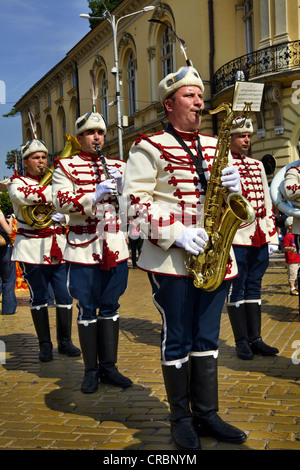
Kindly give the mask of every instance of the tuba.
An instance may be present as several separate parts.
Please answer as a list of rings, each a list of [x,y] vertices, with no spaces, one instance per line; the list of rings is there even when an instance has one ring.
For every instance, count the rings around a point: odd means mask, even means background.
[[[48,204],[23,205],[21,211],[23,219],[29,226],[35,229],[43,229],[49,227],[53,223],[52,221],[51,214],[56,210],[52,203],[46,203]],[[75,155],[79,154],[81,147],[79,143],[75,137],[66,133],[63,137],[67,140],[64,148],[59,158],[60,159],[66,158]],[[49,185],[52,181],[53,165],[40,180],[39,185],[45,186]]]
[[[270,185],[270,195],[273,203],[276,208],[281,212],[287,215],[295,217],[300,217],[300,206],[299,201],[292,200],[293,207],[287,203],[288,199],[286,197],[284,187],[284,179],[286,171],[290,168],[296,166],[300,166],[300,160],[290,163],[284,167],[279,170],[274,177]]]
[[[238,228],[241,223],[252,223],[255,218],[255,213],[251,205],[246,198],[239,194],[235,193],[229,193],[227,189],[221,186],[221,178],[222,170],[228,166],[228,158],[230,142],[230,132],[234,116],[231,105],[227,103],[224,103],[212,111],[203,110],[202,114],[215,114],[221,111],[225,110],[227,115],[222,124],[219,135],[213,162],[204,205],[204,228],[206,231],[209,239],[203,253],[196,255],[191,255],[188,269],[188,273],[194,278],[194,286],[209,291],[215,290],[222,282],[224,278],[230,250],[234,236]],[[224,209],[224,196],[226,199],[226,204]]]

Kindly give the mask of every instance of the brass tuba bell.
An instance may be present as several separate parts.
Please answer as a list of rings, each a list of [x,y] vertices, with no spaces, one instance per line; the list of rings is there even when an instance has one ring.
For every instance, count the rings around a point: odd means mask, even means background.
[[[23,219],[29,226],[35,229],[43,229],[49,227],[53,223],[51,215],[56,210],[52,203],[47,204],[23,205],[21,211]],[[66,133],[64,136],[66,143],[64,148],[59,158],[59,159],[63,159],[80,153],[81,147],[79,143],[75,137]],[[39,185],[45,186],[49,185],[52,181],[53,165],[40,180]]]

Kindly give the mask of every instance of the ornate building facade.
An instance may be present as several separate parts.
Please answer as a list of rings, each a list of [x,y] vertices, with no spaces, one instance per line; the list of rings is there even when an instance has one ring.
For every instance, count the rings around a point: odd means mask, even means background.
[[[140,132],[149,133],[161,129],[164,113],[157,96],[157,84],[166,74],[186,64],[178,42],[168,26],[186,43],[186,53],[202,76],[205,87],[204,99],[207,107],[214,107],[220,103],[232,101],[235,80],[241,77],[246,80],[265,83],[261,111],[252,115],[255,131],[252,141],[252,155],[260,159],[269,154],[275,159],[276,169],[269,172],[269,178],[281,167],[299,158],[300,114],[300,0],[189,0],[185,3],[180,0],[123,0],[111,13],[119,20],[115,52],[111,25],[105,18],[73,47],[60,62],[34,85],[16,104],[16,109],[22,113],[23,142],[32,139],[28,117],[28,110],[35,116],[39,137],[44,140],[53,158],[59,155],[64,146],[64,134],[74,134],[74,123],[78,115],[91,111],[92,104],[89,71],[93,69],[98,86],[98,96],[97,109],[106,119],[108,130],[104,151],[107,156],[118,157],[118,141],[116,100],[115,57],[117,52],[120,82],[123,152],[126,160],[131,145]],[[200,131],[209,134],[217,134],[222,114],[205,117]],[[134,13],[152,4],[156,9],[138,14]]]

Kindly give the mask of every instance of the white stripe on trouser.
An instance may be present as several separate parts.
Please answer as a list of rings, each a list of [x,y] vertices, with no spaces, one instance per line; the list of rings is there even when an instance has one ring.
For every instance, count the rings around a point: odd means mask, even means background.
[[[240,305],[244,304],[244,300],[240,300],[240,301],[231,302],[227,302],[226,305],[227,306],[231,306],[240,307]]]
[[[63,308],[70,309],[72,308],[73,304],[71,304],[63,305],[59,304],[54,305],[59,308]]]
[[[161,361],[161,364],[165,366],[174,366],[177,368],[175,369],[180,369],[184,363],[188,361],[188,355],[187,357],[180,359],[178,359],[170,361]]]
[[[240,300],[233,302],[228,302],[227,301],[226,306],[233,306],[238,307],[243,304],[248,304],[253,303],[261,305],[261,299],[250,299],[246,300],[244,299],[245,300]]]
[[[44,307],[48,307],[48,306],[47,302],[46,304],[44,304],[36,306],[30,306],[30,310],[39,310]]]
[[[166,362],[174,362],[172,361],[165,361],[166,340],[167,338],[167,325],[165,312],[162,308],[156,301],[154,297],[155,294],[153,294],[152,297],[154,304],[159,311],[163,319],[162,324],[163,333],[162,337],[161,346],[161,354],[162,358],[161,362],[166,365]],[[153,273],[152,274],[152,279],[156,286],[159,288],[159,284]]]
[[[178,369],[182,367],[183,364],[189,360],[189,356],[198,357],[204,357],[211,356],[215,358],[215,359],[218,358],[219,351],[217,350],[211,350],[207,351],[191,351],[187,357],[179,359],[170,361],[161,361],[162,365],[169,366],[174,366]]]
[[[82,324],[86,326],[88,326],[90,324],[97,322],[97,319],[94,319],[90,320],[79,320],[78,319],[77,324]]]
[[[117,311],[116,314],[113,316],[106,317],[98,315],[97,318],[99,320],[110,320],[117,321],[118,317],[119,319],[119,314]]]
[[[192,351],[190,352],[190,356],[196,357],[213,356],[215,358],[217,358],[219,353],[218,350],[211,350],[207,351]]]

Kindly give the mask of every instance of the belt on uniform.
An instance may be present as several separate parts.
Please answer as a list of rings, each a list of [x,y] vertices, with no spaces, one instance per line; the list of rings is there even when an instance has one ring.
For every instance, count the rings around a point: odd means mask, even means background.
[[[24,236],[28,238],[47,238],[52,236],[55,235],[65,234],[67,232],[66,227],[62,227],[60,226],[58,227],[52,228],[48,227],[48,228],[32,230],[23,228],[18,228],[16,234]]]

